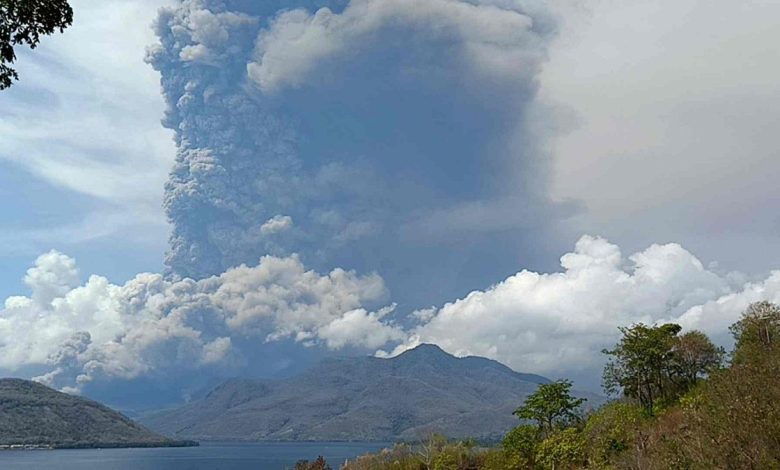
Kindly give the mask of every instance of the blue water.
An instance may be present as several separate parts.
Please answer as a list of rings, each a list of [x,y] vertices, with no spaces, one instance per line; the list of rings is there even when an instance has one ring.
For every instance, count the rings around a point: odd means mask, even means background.
[[[374,452],[389,445],[385,443],[324,443],[202,443],[200,447],[179,448],[131,449],[48,450],[24,451],[0,451],[0,470],[29,470],[46,469],[69,470],[282,470],[292,468],[297,461],[302,459],[313,460],[322,455],[335,470],[346,460],[370,452]]]

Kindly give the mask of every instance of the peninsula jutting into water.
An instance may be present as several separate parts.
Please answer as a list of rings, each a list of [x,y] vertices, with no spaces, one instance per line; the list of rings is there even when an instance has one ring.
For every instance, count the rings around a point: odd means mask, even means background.
[[[108,448],[141,447],[169,447],[198,446],[196,441],[174,440],[153,432],[106,406],[90,400],[57,391],[36,382],[18,379],[0,379],[0,449]]]

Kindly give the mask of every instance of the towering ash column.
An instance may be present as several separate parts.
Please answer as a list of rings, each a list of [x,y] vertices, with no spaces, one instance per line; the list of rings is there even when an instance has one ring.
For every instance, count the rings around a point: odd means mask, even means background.
[[[179,155],[166,187],[165,208],[174,226],[166,262],[173,277],[203,278],[242,263],[255,264],[262,255],[299,253],[307,264],[322,270],[342,266],[365,272],[378,271],[401,301],[425,304],[464,294],[479,279],[497,279],[521,265],[531,265],[560,209],[547,200],[547,163],[539,137],[549,116],[536,101],[537,78],[555,29],[548,13],[533,2],[514,0],[380,0],[271,2],[188,0],[161,12],[155,29],[161,41],[149,49],[148,60],[161,74],[168,110],[163,124],[176,131]]]

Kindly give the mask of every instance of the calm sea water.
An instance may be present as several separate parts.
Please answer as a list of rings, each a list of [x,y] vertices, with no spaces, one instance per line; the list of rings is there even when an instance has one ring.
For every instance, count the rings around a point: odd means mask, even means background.
[[[346,460],[368,452],[374,452],[391,444],[383,443],[323,443],[202,443],[200,447],[181,448],[129,449],[108,449],[33,451],[0,451],[0,470],[27,470],[46,469],[69,470],[282,470],[291,468],[300,459],[315,460],[319,454],[324,457],[335,470]]]

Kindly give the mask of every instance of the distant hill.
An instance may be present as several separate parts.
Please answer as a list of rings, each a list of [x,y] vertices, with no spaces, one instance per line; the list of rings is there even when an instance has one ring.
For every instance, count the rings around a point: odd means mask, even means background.
[[[194,443],[175,441],[152,432],[110,408],[93,401],[59,392],[35,382],[18,379],[0,379],[0,447],[22,445],[67,448],[72,447],[147,447],[189,445]]]
[[[453,437],[497,438],[519,423],[512,413],[537,386],[550,380],[537,375],[518,373],[495,361],[478,357],[457,358],[432,345],[421,345],[394,358],[386,359],[367,357],[328,359],[301,375],[281,380],[230,380],[215,388],[204,398],[177,409],[157,413],[141,419],[153,430],[175,437],[205,440],[380,440],[417,439],[431,432],[438,432]],[[600,404],[603,400],[596,395],[579,394]]]

